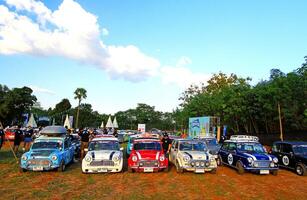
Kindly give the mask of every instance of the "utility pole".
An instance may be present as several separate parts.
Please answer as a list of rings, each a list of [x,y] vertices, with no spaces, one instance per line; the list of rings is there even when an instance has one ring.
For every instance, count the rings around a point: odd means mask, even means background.
[[[280,138],[282,142],[283,140],[283,131],[282,126],[281,113],[280,104],[278,101],[278,108],[279,118],[280,132]]]

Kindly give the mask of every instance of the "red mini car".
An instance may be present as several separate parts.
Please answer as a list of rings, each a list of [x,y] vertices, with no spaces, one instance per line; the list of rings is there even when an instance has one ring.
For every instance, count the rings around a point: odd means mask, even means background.
[[[133,148],[131,152],[130,156],[128,160],[128,171],[131,172],[149,172],[168,171],[168,160],[165,156],[163,152],[162,144],[159,140],[155,139],[147,139],[141,140],[143,139],[139,140],[136,140],[133,144]]]

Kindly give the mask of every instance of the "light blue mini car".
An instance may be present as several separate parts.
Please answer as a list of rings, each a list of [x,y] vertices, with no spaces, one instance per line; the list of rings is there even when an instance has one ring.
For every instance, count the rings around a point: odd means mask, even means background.
[[[74,146],[72,146],[70,137],[66,136],[66,129],[61,126],[48,126],[41,131],[41,136],[36,139],[33,143],[29,151],[23,154],[21,158],[20,165],[20,170],[24,172],[28,170],[33,171],[40,171],[57,169],[59,171],[64,171],[67,164],[72,163],[74,159]]]

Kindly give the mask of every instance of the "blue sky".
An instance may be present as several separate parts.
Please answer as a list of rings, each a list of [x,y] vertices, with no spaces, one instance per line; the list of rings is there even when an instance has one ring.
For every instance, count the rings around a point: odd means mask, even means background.
[[[235,73],[244,77],[252,77],[252,84],[269,77],[269,69],[278,68],[285,72],[289,72],[301,66],[307,53],[307,1],[233,1],[159,0],[151,1],[131,0],[123,1],[117,0],[77,1],[67,0],[63,1],[53,0],[39,2],[27,0],[0,0],[0,23],[0,64],[1,74],[0,83],[11,87],[31,86],[44,108],[52,107],[63,98],[69,98],[74,107],[78,102],[72,98],[74,90],[78,87],[84,87],[88,92],[88,98],[84,101],[92,104],[94,109],[102,113],[113,113],[135,107],[137,103],[147,103],[162,111],[170,111],[179,105],[178,97],[190,83],[205,81],[214,73],[221,71],[228,74]]]

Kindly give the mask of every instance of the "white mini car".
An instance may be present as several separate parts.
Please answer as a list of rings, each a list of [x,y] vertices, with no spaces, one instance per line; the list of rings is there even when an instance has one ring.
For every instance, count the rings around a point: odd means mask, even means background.
[[[82,172],[85,173],[94,173],[117,172],[121,172],[123,168],[123,151],[122,153],[123,148],[120,148],[120,146],[117,138],[107,137],[98,137],[100,138],[95,138],[89,143],[89,147],[84,151],[88,150],[86,155],[82,161]]]
[[[212,173],[216,173],[217,165],[214,155],[211,155],[204,141],[199,140],[185,139],[177,139],[173,141],[169,156],[169,161],[175,165],[178,173],[182,173],[184,170],[188,171],[192,171],[196,173],[204,173],[208,171]]]

